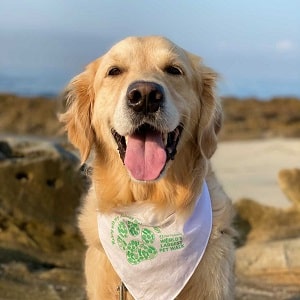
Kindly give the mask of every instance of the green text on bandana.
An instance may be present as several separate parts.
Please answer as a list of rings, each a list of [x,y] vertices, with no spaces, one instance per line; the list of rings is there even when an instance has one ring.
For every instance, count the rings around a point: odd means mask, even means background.
[[[163,231],[158,227],[144,226],[135,218],[124,216],[117,216],[112,220],[111,227],[111,241],[113,245],[117,245],[126,254],[126,258],[129,263],[135,265],[141,263],[142,261],[154,259],[158,254],[158,253],[174,251],[179,249],[184,248],[183,240],[183,236],[181,233],[167,234],[163,234]]]

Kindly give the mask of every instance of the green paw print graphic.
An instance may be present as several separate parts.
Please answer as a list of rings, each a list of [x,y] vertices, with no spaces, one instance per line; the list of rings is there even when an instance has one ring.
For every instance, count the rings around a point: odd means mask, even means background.
[[[143,228],[141,229],[137,221],[120,221],[117,228],[118,232],[117,241],[119,248],[125,252],[126,252],[126,256],[129,263],[134,265],[138,264],[143,261],[152,259],[156,256],[158,252],[156,248],[152,245],[155,239],[154,232],[147,228]],[[128,241],[129,237],[131,239]]]

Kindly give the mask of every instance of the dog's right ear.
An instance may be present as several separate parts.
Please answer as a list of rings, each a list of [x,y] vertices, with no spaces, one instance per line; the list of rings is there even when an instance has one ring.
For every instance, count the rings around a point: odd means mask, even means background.
[[[100,61],[95,61],[86,67],[85,71],[73,78],[67,86],[62,96],[62,99],[65,112],[59,115],[59,120],[65,124],[65,128],[68,134],[68,137],[72,144],[79,149],[82,163],[86,161],[88,157],[94,141],[94,131],[92,127],[91,122],[93,108],[95,95],[93,87],[94,78]]]

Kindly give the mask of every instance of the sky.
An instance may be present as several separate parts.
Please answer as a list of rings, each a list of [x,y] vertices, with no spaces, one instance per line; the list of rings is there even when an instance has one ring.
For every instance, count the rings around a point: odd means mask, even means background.
[[[29,94],[40,93],[58,93],[71,78],[82,70],[85,65],[108,50],[112,45],[126,36],[161,35],[166,36],[185,49],[202,57],[205,63],[216,70],[221,76],[219,87],[220,94],[241,97],[251,97],[268,98],[276,96],[300,96],[300,0],[253,0],[249,1],[233,0],[113,0],[0,0],[0,90]]]

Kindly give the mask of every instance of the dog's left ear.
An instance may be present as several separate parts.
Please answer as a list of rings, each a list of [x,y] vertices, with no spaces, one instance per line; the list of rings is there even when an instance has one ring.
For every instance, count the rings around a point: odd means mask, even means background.
[[[217,147],[217,135],[221,128],[222,122],[222,113],[220,101],[216,93],[216,82],[218,78],[218,74],[208,67],[202,66],[202,81],[201,79],[202,87],[202,91],[200,95],[201,108],[200,113],[200,128],[198,137],[202,153],[207,158],[211,158],[215,151]]]
[[[66,88],[64,93],[62,96],[63,105],[65,108],[65,112],[59,116],[61,122],[65,123],[65,128],[68,134],[68,138],[75,147],[79,149],[82,163],[86,161],[88,157],[94,141],[94,132],[91,123],[92,111],[95,97],[94,93],[93,84],[97,66],[97,62],[93,62],[86,67],[85,71],[73,78]]]
[[[217,135],[220,130],[222,122],[222,114],[221,107],[219,99],[216,94],[216,83],[218,78],[218,74],[213,70],[205,66],[202,62],[200,58],[194,55],[189,54],[192,63],[196,78],[195,79],[196,81],[197,91],[200,103],[198,137],[198,142],[201,152],[203,156],[209,159],[214,153],[217,147]]]

